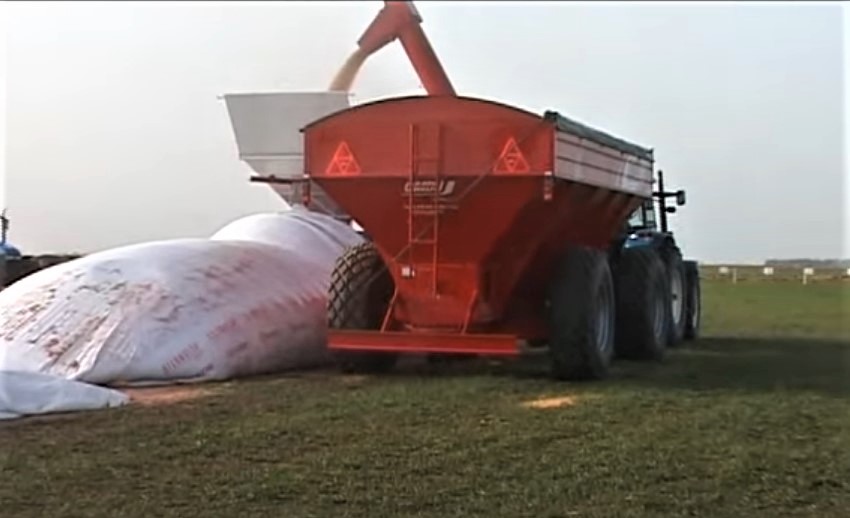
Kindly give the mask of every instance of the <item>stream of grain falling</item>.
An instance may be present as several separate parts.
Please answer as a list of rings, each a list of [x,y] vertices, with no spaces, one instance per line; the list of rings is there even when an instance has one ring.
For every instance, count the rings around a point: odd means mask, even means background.
[[[329,87],[329,91],[340,91],[349,92],[356,76],[369,54],[359,48],[351,54],[333,79]]]

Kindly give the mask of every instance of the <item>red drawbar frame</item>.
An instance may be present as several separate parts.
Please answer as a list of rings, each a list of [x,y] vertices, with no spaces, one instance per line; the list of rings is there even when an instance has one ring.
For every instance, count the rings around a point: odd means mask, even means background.
[[[334,330],[329,331],[328,345],[331,350],[407,353],[441,353],[504,356],[520,356],[517,336],[506,334],[466,334],[454,333],[375,331]]]

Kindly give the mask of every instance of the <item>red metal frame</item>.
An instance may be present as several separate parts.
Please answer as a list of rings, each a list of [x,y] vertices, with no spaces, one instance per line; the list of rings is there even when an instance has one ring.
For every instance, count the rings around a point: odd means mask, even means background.
[[[368,346],[368,335],[358,334],[357,348],[385,351],[387,342],[380,332],[410,333],[410,342],[397,344],[405,352],[425,339],[412,337],[421,332],[430,333],[430,339],[460,340],[468,334],[482,335],[474,341],[440,344],[440,352],[470,352],[470,347],[478,347],[483,355],[507,342],[494,338],[500,345],[487,346],[483,338],[491,333],[522,339],[545,337],[544,300],[554,260],[571,241],[605,249],[628,213],[641,202],[639,197],[551,177],[556,127],[541,117],[503,104],[463,97],[428,96],[385,100],[348,109],[312,123],[304,129],[306,170],[315,182],[361,225],[373,239],[397,285],[381,330],[374,330],[375,347]],[[362,169],[360,175],[329,175],[324,172],[343,140]],[[439,131],[430,129],[435,148],[425,155],[415,130],[438,123]],[[331,330],[330,348],[353,348],[349,331]],[[514,168],[500,166],[506,151],[522,153],[513,162]]]

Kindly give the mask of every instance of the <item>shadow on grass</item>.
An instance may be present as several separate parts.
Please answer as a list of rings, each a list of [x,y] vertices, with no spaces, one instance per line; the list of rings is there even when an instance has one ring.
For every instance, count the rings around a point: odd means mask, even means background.
[[[850,344],[840,340],[772,338],[717,338],[703,339],[673,352],[663,364],[651,367],[645,376],[641,364],[626,364],[619,372],[619,378],[630,383],[689,390],[718,390],[764,391],[785,390],[817,393],[834,396],[850,396]]]
[[[729,338],[714,337],[702,339],[671,351],[662,363],[616,360],[608,380],[591,382],[596,383],[690,390],[722,390],[765,391],[784,390],[812,392],[835,396],[850,396],[850,343],[838,340],[771,338]],[[421,362],[400,366],[393,375],[402,376],[417,375],[425,377],[482,376],[500,376],[524,379],[549,380],[549,364],[544,354],[515,361],[468,360],[432,365]]]

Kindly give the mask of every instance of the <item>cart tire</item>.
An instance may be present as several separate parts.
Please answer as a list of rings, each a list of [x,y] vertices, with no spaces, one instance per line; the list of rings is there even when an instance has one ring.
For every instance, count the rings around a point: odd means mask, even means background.
[[[550,288],[549,321],[550,332],[549,349],[553,378],[560,380],[577,380],[602,379],[607,376],[614,352],[615,312],[615,296],[613,279],[606,254],[594,249],[576,246],[568,249],[557,268]]]
[[[677,347],[683,342],[685,335],[688,301],[688,279],[681,253],[677,246],[669,246],[661,249],[661,256],[667,270],[671,310],[670,309],[669,327],[667,343],[667,347]]]
[[[328,324],[330,329],[379,330],[394,289],[393,280],[372,242],[365,242],[348,249],[337,261],[331,277],[328,301]],[[397,355],[392,353],[383,353],[344,351],[334,351],[333,357],[344,372],[365,372],[376,373],[389,371],[396,363]]]
[[[669,334],[669,324],[671,311],[669,281],[665,266],[656,250],[650,247],[628,248],[622,251],[617,267],[616,298],[617,304],[616,349],[617,355],[626,359],[659,361],[664,358]]]
[[[686,340],[693,340],[699,337],[701,318],[701,293],[700,278],[698,264],[694,261],[685,261],[684,265],[686,273],[687,285],[687,305],[684,336]]]

